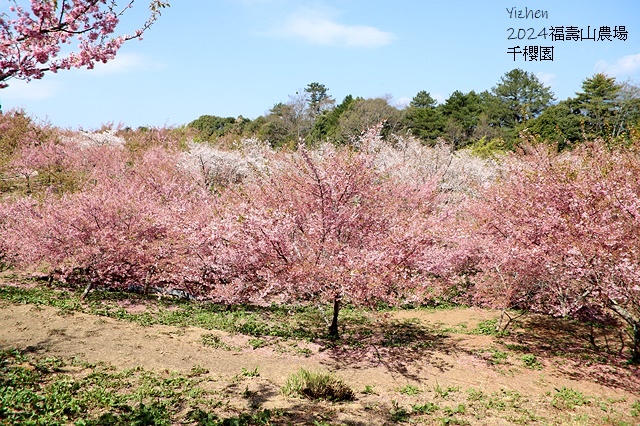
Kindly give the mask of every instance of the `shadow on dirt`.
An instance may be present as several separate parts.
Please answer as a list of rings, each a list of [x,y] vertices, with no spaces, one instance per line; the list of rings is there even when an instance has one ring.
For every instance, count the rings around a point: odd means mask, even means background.
[[[401,376],[407,379],[417,380],[423,368],[428,367],[435,367],[443,372],[453,367],[437,356],[441,354],[449,354],[457,350],[453,342],[446,333],[427,327],[414,319],[399,320],[384,318],[365,328],[346,330],[342,338],[336,341],[327,340],[322,342],[325,351],[329,356],[331,365],[336,368],[348,367],[352,368],[378,366],[383,366],[393,375]]]
[[[618,388],[637,393],[640,389],[640,366],[629,364],[629,338],[621,327],[614,325],[606,326],[583,323],[576,321],[533,314],[528,314],[519,319],[511,328],[508,335],[498,340],[507,349],[514,352],[519,356],[530,354],[556,368],[555,375],[570,378],[574,380],[586,380],[606,386]]]

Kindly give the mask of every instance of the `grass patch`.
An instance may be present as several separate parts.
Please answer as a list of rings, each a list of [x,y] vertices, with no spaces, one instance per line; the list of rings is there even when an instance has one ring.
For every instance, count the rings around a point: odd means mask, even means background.
[[[526,355],[522,355],[521,359],[525,367],[534,370],[541,370],[543,367],[542,363],[538,360],[536,356],[532,354],[524,354]]]
[[[433,403],[429,402],[422,404],[416,404],[412,406],[412,412],[416,414],[424,414],[428,415],[440,410],[439,406]]]
[[[83,289],[70,289],[53,285],[49,286],[44,284],[31,288],[6,285],[0,285],[0,299],[19,304],[29,304],[55,307],[66,314],[77,312],[113,318],[139,324],[144,326],[165,325],[180,327],[192,326],[212,330],[218,330],[255,337],[249,343],[254,349],[266,345],[265,337],[271,337],[312,341],[326,338],[327,330],[324,310],[315,306],[291,305],[274,305],[267,307],[248,305],[238,305],[228,306],[205,302],[196,302],[185,300],[148,296],[137,293],[93,290],[85,300],[79,300]],[[349,306],[344,306],[340,314],[341,327],[347,331],[343,333],[343,341],[359,342],[360,336],[373,334],[371,316],[363,309],[355,309]],[[147,307],[144,312],[129,313],[122,305],[138,304]]]
[[[412,385],[407,385],[404,387],[399,389],[398,391],[403,394],[410,396],[414,396],[417,395],[422,392],[422,390],[416,386]]]
[[[572,410],[576,407],[585,405],[590,403],[589,398],[585,397],[583,393],[575,390],[571,388],[563,387],[559,389],[555,389],[556,392],[553,395],[551,403],[553,407],[561,409],[568,409]]]
[[[201,340],[202,344],[216,349],[222,349],[230,351],[240,351],[240,348],[235,347],[231,346],[224,342],[223,342],[221,338],[211,333],[206,333],[202,335]]]
[[[478,323],[477,327],[474,329],[469,331],[469,334],[483,335],[487,335],[497,337],[504,337],[509,335],[509,332],[505,330],[498,330],[498,318],[495,319],[485,320]]]
[[[493,365],[501,364],[505,364],[506,363],[508,358],[508,354],[504,352],[497,350],[492,350],[491,353],[492,351],[490,362]]]
[[[364,389],[360,392],[363,394],[370,395],[377,395],[377,393],[374,389],[375,385],[365,385]]]
[[[392,407],[389,413],[389,417],[391,421],[395,423],[404,422],[408,421],[410,419],[411,413],[405,408],[399,405],[398,401],[392,400]]]
[[[248,370],[242,367],[241,374],[244,377],[259,377],[260,375],[258,366],[257,365],[254,369],[250,370]]]
[[[341,380],[331,373],[318,371],[312,371],[301,368],[298,372],[289,376],[285,385],[282,389],[283,394],[289,396],[299,396],[314,400],[326,400],[335,402],[346,401],[352,401],[355,397],[354,391]]]
[[[441,386],[436,382],[436,385],[434,385],[433,390],[436,396],[443,399],[447,399],[450,395],[459,391],[459,387],[455,386],[451,386],[444,388]]]
[[[248,346],[255,349],[271,345],[281,349],[280,341],[293,339],[321,343],[325,349],[338,347],[349,348],[361,348],[372,345],[387,348],[405,348],[420,350],[435,347],[444,336],[440,330],[432,330],[424,326],[417,319],[391,320],[374,311],[345,305],[340,311],[341,339],[332,339],[327,333],[327,311],[320,306],[304,305],[274,305],[266,307],[249,305],[226,305],[169,298],[160,298],[136,293],[100,290],[94,290],[83,300],[79,300],[83,289],[72,289],[61,287],[58,283],[48,284],[42,281],[40,286],[30,288],[10,285],[0,285],[0,299],[17,304],[29,304],[53,307],[68,315],[78,312],[126,321],[145,326],[165,325],[179,327],[195,327],[249,336]],[[241,350],[226,344],[211,333],[202,337],[204,345],[227,350]],[[302,356],[310,356],[310,350],[302,347],[292,352]],[[144,306],[144,311],[128,311],[126,306]]]
[[[263,423],[223,423],[210,409],[224,405],[215,392],[205,390],[202,386],[207,379],[199,377],[207,371],[200,367],[194,367],[190,374],[164,373],[158,374],[139,368],[121,371],[109,366],[81,362],[73,360],[67,361],[56,358],[33,358],[14,349],[0,351],[0,424],[49,425],[75,424],[79,426],[126,425],[157,425],[190,424],[186,409],[221,422],[197,423],[210,425],[227,424],[267,424]]]

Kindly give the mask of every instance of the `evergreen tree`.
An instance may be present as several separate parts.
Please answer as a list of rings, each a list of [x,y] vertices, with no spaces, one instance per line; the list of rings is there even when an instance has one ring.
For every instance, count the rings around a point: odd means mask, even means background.
[[[536,118],[530,123],[529,130],[543,141],[557,145],[558,151],[561,151],[571,147],[582,138],[582,131],[581,126],[582,118],[579,114],[576,100],[569,98],[547,108]]]
[[[549,106],[554,99],[554,95],[550,88],[542,84],[534,74],[519,69],[515,69],[505,74],[500,80],[500,83],[492,89],[493,94],[499,98],[508,112],[508,126],[515,128],[520,124],[538,116],[545,108]]]
[[[349,108],[354,101],[355,101],[352,95],[347,95],[341,103],[333,109],[324,111],[317,117],[311,130],[309,138],[310,142],[316,142],[328,140],[335,142],[337,140],[338,130],[338,126],[340,118]]]
[[[436,102],[427,91],[420,91],[412,100],[402,121],[402,125],[408,129],[414,136],[420,139],[425,143],[430,145],[434,144],[436,139],[443,135],[444,124],[440,112],[436,107]]]
[[[304,90],[308,95],[307,103],[308,105],[308,112],[312,120],[313,120],[323,111],[331,107],[335,102],[333,98],[328,95],[328,89],[325,85],[315,82],[310,83]]]
[[[581,114],[584,118],[584,124],[585,132],[588,137],[604,137],[613,136],[615,119],[619,108],[618,99],[622,86],[616,83],[615,78],[609,77],[602,73],[598,73],[592,77],[585,80],[582,84],[582,91],[576,94],[576,100]]]
[[[469,144],[472,136],[479,122],[483,110],[482,99],[474,90],[465,94],[456,90],[451,95],[439,108],[443,118],[444,124],[444,133],[446,138],[453,143],[455,148],[459,149]]]

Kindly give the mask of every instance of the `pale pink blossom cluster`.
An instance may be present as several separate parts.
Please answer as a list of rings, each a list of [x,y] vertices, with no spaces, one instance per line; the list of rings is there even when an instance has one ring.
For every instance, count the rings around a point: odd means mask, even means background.
[[[162,8],[169,4],[160,0],[152,0],[150,4],[150,16],[143,26],[130,35],[114,35],[121,16],[134,5],[132,0],[120,8],[115,0],[33,0],[29,2],[18,0],[1,0],[10,3],[8,11],[0,13],[0,88],[8,86],[6,81],[12,78],[28,80],[42,78],[45,72],[82,67],[93,68],[96,62],[106,62],[114,58],[118,50],[125,41],[142,37],[144,31],[150,27],[158,17]]]

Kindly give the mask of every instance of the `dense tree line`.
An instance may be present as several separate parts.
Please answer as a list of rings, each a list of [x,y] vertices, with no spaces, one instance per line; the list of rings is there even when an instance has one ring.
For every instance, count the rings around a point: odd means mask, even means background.
[[[472,146],[479,150],[512,149],[520,142],[520,133],[524,131],[563,150],[573,146],[578,142],[595,138],[624,141],[640,126],[640,87],[627,82],[619,83],[614,78],[600,73],[585,79],[575,96],[558,102],[550,88],[542,83],[534,74],[516,68],[506,73],[492,90],[463,92],[455,90],[444,102],[438,103],[427,90],[419,91],[407,107],[397,108],[384,98],[365,99],[348,95],[339,104],[328,94],[329,90],[325,85],[315,82],[290,97],[288,102],[276,104],[264,115],[252,120],[242,117],[235,118],[204,115],[190,123],[189,127],[197,129],[202,140],[233,140],[244,137],[255,137],[267,141],[274,147],[287,146],[292,147],[302,141],[308,145],[328,141],[338,145],[349,144],[356,139],[368,128],[383,123],[382,136],[387,137],[393,133],[403,135],[411,134],[427,145],[434,145],[441,137],[458,149]]]

